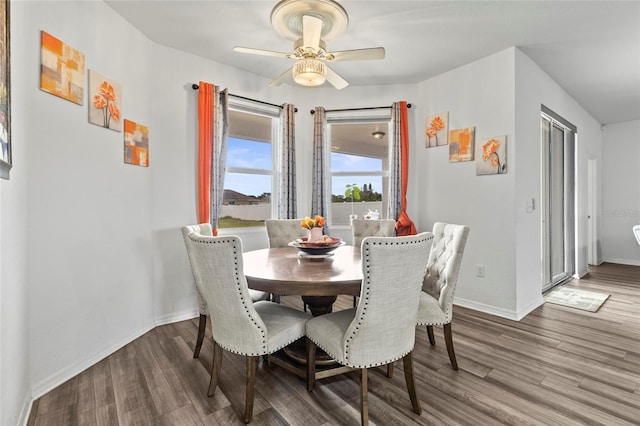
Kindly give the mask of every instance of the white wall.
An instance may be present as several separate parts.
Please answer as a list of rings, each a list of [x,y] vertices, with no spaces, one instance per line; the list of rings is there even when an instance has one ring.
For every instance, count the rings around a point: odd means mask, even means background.
[[[153,296],[152,260],[149,254],[152,248],[151,170],[123,164],[123,134],[96,126],[87,122],[88,83],[85,82],[85,104],[80,106],[39,90],[39,65],[40,31],[44,30],[84,53],[87,69],[92,69],[122,84],[122,117],[144,124],[151,124],[151,87],[145,83],[151,73],[152,44],[101,2],[16,2],[12,12],[20,18],[11,23],[22,32],[14,51],[24,52],[20,62],[14,63],[22,80],[14,82],[14,98],[22,98],[28,106],[24,111],[29,120],[15,127],[23,133],[16,143],[26,146],[25,161],[29,164],[28,209],[22,212],[29,223],[28,254],[29,321],[31,385],[36,397],[149,329],[154,323],[153,305],[148,302]]]
[[[514,284],[516,280],[515,252],[514,184],[517,173],[514,151],[518,143],[514,136],[514,49],[508,49],[425,81],[419,85],[420,103],[413,120],[416,137],[413,145],[416,152],[414,169],[418,171],[417,181],[420,188],[415,198],[419,211],[417,219],[423,230],[431,229],[437,221],[468,225],[470,229],[456,292],[456,303],[481,309],[508,317],[515,317],[516,294]],[[475,140],[488,137],[506,135],[507,173],[499,175],[477,176],[475,161],[450,164],[448,146],[424,148],[425,118],[441,112],[449,112],[449,130],[475,126]],[[485,278],[476,277],[475,268],[477,264],[485,266]]]
[[[537,208],[533,213],[526,213],[526,200],[532,197],[536,199],[536,206],[540,205],[541,184],[540,108],[543,104],[577,127],[576,164],[576,257],[576,275],[583,276],[587,271],[587,158],[592,158],[597,162],[601,161],[601,137],[600,124],[589,114],[529,58],[517,48],[515,52],[516,76],[516,95],[515,110],[517,111],[515,132],[517,141],[515,163],[517,169],[514,193],[516,232],[515,244],[517,277],[516,281],[517,303],[516,310],[520,314],[530,311],[540,299],[540,285],[542,273],[541,262],[541,210]]]
[[[21,41],[29,31],[21,24],[26,21],[24,9],[12,2],[11,6],[13,30],[11,34],[12,73],[12,114],[13,166],[10,175],[11,180],[0,180],[0,425],[15,425],[21,423],[21,419],[25,420],[31,404],[31,372],[29,358],[31,350],[29,340],[29,298],[28,273],[32,265],[29,261],[27,241],[29,237],[30,224],[27,215],[29,208],[28,198],[30,165],[27,160],[28,156],[27,128],[32,121],[29,114],[30,104],[16,88],[24,85],[26,80],[19,64],[23,63],[30,54],[22,48]]]
[[[640,248],[632,234],[631,230],[634,225],[640,224],[640,143],[640,120],[606,125],[603,130],[602,187],[602,232],[604,236],[602,249],[604,262],[609,262],[633,265],[640,265]]]

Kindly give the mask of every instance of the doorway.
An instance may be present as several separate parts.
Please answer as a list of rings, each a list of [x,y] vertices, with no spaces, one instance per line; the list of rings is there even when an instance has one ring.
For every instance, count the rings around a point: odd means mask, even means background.
[[[541,123],[542,167],[542,218],[543,222],[542,231],[542,260],[543,264],[542,285],[543,292],[570,279],[575,271],[575,153],[576,127],[546,107],[542,106]]]

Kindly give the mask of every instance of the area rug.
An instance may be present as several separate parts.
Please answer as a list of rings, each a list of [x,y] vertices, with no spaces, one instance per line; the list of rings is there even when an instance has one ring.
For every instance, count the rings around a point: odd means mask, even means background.
[[[596,312],[609,296],[609,294],[582,290],[569,287],[561,286],[548,293],[545,297],[545,301],[551,303],[565,306],[592,312]]]

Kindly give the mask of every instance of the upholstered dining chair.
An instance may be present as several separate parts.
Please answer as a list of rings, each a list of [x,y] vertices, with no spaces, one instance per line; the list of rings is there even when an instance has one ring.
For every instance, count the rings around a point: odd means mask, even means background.
[[[221,369],[223,350],[246,356],[246,396],[244,416],[245,423],[250,423],[252,416],[257,364],[259,357],[273,353],[304,336],[306,322],[311,316],[300,311],[269,301],[252,302],[243,269],[242,243],[238,236],[211,237],[194,232],[189,232],[186,242],[191,254],[191,265],[196,282],[207,305],[211,319],[214,352],[208,396],[212,396],[216,390]]]
[[[370,236],[391,237],[395,235],[395,228],[396,220],[391,219],[367,220],[363,219],[351,219],[352,237],[352,245],[356,247],[360,247],[363,239]],[[357,296],[353,295],[353,306],[357,306]]]
[[[639,245],[640,245],[640,225],[636,225],[634,226],[633,227],[633,232],[636,239]]]
[[[315,355],[318,346],[340,364],[348,368],[336,368],[335,375],[358,368],[361,373],[361,421],[363,425],[368,424],[368,393],[367,368],[388,364],[403,358],[405,378],[413,410],[417,414],[422,413],[415,389],[411,354],[414,348],[417,313],[422,283],[426,270],[428,256],[433,236],[429,231],[418,235],[394,238],[384,237],[368,237],[363,240],[361,248],[363,277],[358,307],[323,315],[310,319],[306,325],[307,345],[307,389],[312,392],[316,378]],[[322,377],[334,375],[323,370]]]
[[[451,365],[454,370],[458,369],[453,343],[451,325],[453,313],[453,302],[463,254],[468,236],[469,230],[468,226],[438,222],[433,225],[433,243],[429,256],[427,271],[424,277],[420,299],[417,324],[426,326],[429,341],[431,345],[436,345],[432,326],[443,325],[445,342]]]
[[[204,338],[206,327],[207,318],[209,315],[207,305],[197,285],[196,286],[199,314],[199,320],[198,333],[194,351],[194,358],[198,358]],[[187,251],[190,262],[192,255],[190,251],[190,247],[187,243],[188,235],[192,232],[207,236],[213,236],[211,224],[207,223],[203,223],[195,225],[188,225],[181,228]],[[269,299],[269,293],[267,293],[260,291],[249,289],[249,294],[252,301],[256,302],[257,301]]]
[[[395,227],[396,221],[392,219],[369,220],[361,219],[353,219],[351,223],[352,225],[353,246],[360,247],[362,240],[366,237],[372,236],[391,237],[395,235]]]
[[[266,219],[265,224],[269,244],[269,248],[287,247],[289,243],[299,238],[307,237],[308,233],[308,230],[300,226],[300,222],[304,219]],[[273,294],[271,299],[278,303],[279,303],[281,295],[277,295]],[[303,304],[304,311],[306,312],[307,308],[306,304]]]
[[[308,230],[300,226],[301,219],[268,219],[264,221],[266,229],[270,248],[283,247],[287,247],[289,243],[299,238],[307,237]]]

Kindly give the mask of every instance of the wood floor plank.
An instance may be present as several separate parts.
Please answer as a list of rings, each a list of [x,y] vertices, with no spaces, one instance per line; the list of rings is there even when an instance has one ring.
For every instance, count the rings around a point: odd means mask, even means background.
[[[604,305],[595,313],[549,304],[539,307],[520,321],[514,321],[454,305],[453,337],[459,368],[458,372],[451,369],[441,327],[434,327],[436,346],[429,345],[424,326],[417,328],[413,357],[416,391],[422,407],[422,415],[412,413],[401,364],[396,362],[396,371],[391,380],[373,368],[369,373],[369,417],[372,425],[499,425],[568,426],[640,424],[640,270],[639,266],[604,264],[590,269],[587,277],[570,282],[571,286],[611,294]],[[123,425],[241,425],[245,399],[245,357],[224,352],[220,384],[213,398],[207,396],[213,350],[209,323],[199,359],[193,358],[198,318],[157,327],[35,401],[27,426],[44,425],[118,426]],[[355,425],[360,423],[359,376],[354,373],[319,380],[312,393],[307,392],[304,381],[276,366],[259,362],[257,372],[253,425]],[[282,305],[302,310],[302,302],[298,296],[282,296]],[[340,296],[334,305],[334,311],[352,308],[352,296]]]

